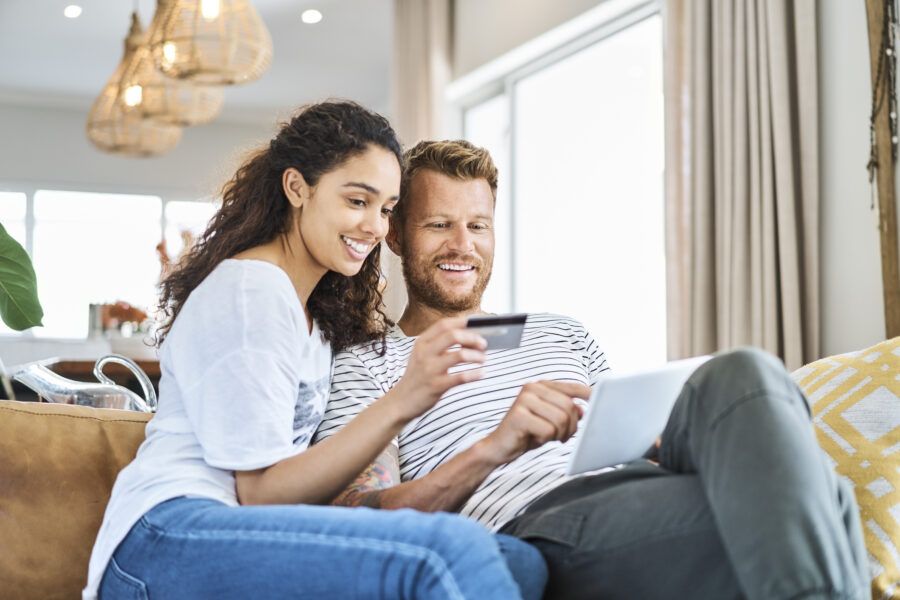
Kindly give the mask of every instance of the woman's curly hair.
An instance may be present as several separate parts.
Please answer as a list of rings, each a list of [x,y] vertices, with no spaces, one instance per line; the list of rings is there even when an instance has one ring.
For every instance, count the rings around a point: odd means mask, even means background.
[[[189,295],[213,270],[220,262],[243,251],[266,243],[287,232],[293,226],[289,202],[282,188],[282,175],[287,168],[296,168],[310,186],[315,186],[323,175],[375,145],[393,153],[402,167],[402,150],[395,133],[385,118],[350,101],[331,101],[305,106],[287,123],[282,124],[279,132],[268,145],[252,154],[222,188],[222,205],[188,254],[162,282],[159,308],[164,316],[156,337],[156,344],[161,345]],[[380,340],[383,353],[386,332],[393,324],[384,313],[383,300],[379,287],[381,277],[379,244],[366,258],[359,273],[351,277],[329,270],[308,298],[307,308],[335,352],[356,344]]]

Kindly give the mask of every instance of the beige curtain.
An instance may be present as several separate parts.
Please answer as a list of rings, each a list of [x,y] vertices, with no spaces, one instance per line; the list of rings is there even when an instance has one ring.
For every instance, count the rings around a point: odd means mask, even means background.
[[[451,79],[451,43],[452,25],[451,0],[394,0],[394,46],[392,84],[392,122],[407,149],[421,140],[441,137],[444,130],[444,92]],[[399,259],[385,247],[383,262],[383,270],[387,279],[385,301],[389,316],[396,320],[406,305],[406,293]]]
[[[816,28],[816,0],[666,0],[664,7],[665,31],[667,265],[669,357],[677,358],[745,345],[759,346],[781,357],[790,370],[819,357],[818,126]]]

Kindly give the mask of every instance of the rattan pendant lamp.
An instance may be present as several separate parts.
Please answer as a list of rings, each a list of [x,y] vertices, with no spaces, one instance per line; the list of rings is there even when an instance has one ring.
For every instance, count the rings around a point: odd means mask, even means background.
[[[137,51],[146,41],[136,11],[132,16],[132,24],[125,42],[125,52],[123,58],[95,101],[89,114],[87,125],[87,134],[92,143],[101,150],[111,153],[143,157],[162,154],[174,148],[180,140],[182,132],[180,127],[161,123],[143,118],[140,111],[133,109],[143,101],[143,89],[137,85],[124,85],[123,72]]]
[[[221,88],[213,86],[195,84],[189,81],[179,80],[165,76],[157,69],[147,44],[143,43],[134,53],[123,69],[122,80],[125,90],[138,85],[142,91],[141,101],[129,109],[138,111],[143,118],[170,125],[188,126],[209,123],[220,113],[223,102],[223,93]],[[164,13],[164,7],[172,0],[158,0],[154,22]]]
[[[188,79],[196,83],[225,85],[245,83],[259,78],[271,62],[272,44],[269,32],[249,0],[164,0],[159,3],[158,13],[149,32],[149,47],[157,67],[168,76],[180,79]]]

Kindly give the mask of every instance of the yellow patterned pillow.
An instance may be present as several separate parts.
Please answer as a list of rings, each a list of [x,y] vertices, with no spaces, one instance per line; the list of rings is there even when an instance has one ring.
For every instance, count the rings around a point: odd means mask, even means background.
[[[818,441],[830,458],[836,471],[852,481],[860,509],[866,544],[870,557],[873,599],[900,597],[900,336],[861,351],[822,359],[795,371],[792,375],[811,402]]]

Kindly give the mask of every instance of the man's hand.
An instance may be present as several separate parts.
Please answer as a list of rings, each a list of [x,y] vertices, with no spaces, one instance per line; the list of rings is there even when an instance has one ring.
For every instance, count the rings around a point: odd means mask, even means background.
[[[555,381],[540,381],[524,385],[506,416],[497,428],[481,442],[482,448],[498,465],[508,463],[527,451],[538,447],[550,441],[566,441],[576,432],[579,419],[583,413],[582,409],[574,402],[574,398],[588,399],[591,392],[590,387],[580,384]]]
[[[395,447],[390,447],[333,503],[346,506],[365,506],[389,509],[412,508],[425,512],[444,511],[458,511],[495,468],[516,458],[526,451],[552,440],[564,441],[573,436],[583,410],[574,403],[573,397],[587,399],[591,392],[590,388],[579,384],[553,381],[543,381],[525,385],[504,419],[495,431],[473,446],[450,459],[427,475],[416,480],[400,483],[399,462]]]

